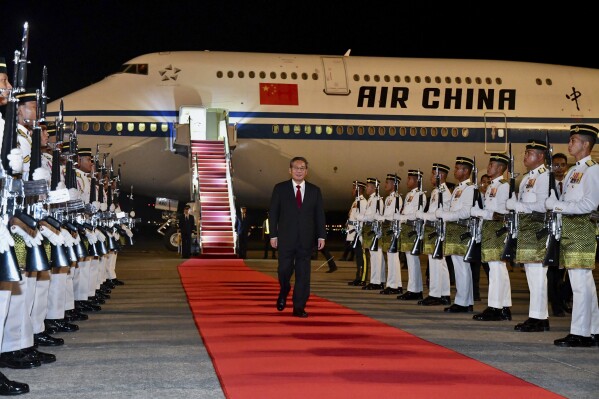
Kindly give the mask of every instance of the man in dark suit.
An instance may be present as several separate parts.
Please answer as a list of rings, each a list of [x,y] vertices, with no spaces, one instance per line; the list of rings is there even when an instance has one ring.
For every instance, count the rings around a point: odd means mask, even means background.
[[[184,209],[184,213],[179,220],[179,227],[181,234],[181,252],[182,258],[186,259],[190,258],[191,254],[191,239],[192,233],[195,229],[195,221],[194,216],[190,214],[190,206],[186,205]]]
[[[240,209],[240,213],[237,219],[238,250],[238,256],[243,259],[247,258],[248,239],[251,232],[251,228],[249,220],[247,214],[247,208],[243,205]]]
[[[302,318],[308,317],[305,308],[310,292],[311,255],[316,241],[318,250],[322,250],[325,245],[326,230],[325,225],[325,216],[321,191],[318,186],[305,181],[308,171],[308,161],[302,157],[294,157],[290,162],[289,172],[292,179],[276,184],[272,193],[269,216],[271,237],[270,242],[272,247],[278,250],[278,274],[280,290],[276,305],[279,312],[285,309],[287,295],[291,289],[290,279],[295,272],[295,284],[293,292],[293,315]]]

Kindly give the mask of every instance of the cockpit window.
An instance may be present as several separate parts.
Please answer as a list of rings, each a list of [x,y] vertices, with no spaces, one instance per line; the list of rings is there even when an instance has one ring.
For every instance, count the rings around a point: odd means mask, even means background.
[[[120,71],[119,72],[132,74],[147,75],[148,75],[148,64],[123,64]]]

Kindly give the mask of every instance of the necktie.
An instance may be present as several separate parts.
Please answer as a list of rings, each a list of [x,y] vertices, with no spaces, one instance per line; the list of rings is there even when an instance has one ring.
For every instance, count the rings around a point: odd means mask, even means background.
[[[296,188],[297,188],[296,195],[296,200],[298,208],[301,208],[302,203],[301,188],[300,190],[301,186],[299,185],[297,185]]]
[[[559,194],[561,195],[563,192],[563,184],[560,180],[559,185]]]

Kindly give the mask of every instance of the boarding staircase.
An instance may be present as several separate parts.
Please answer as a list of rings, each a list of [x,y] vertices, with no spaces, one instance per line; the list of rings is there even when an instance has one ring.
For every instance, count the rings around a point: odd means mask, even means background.
[[[236,257],[234,222],[234,217],[232,213],[231,198],[230,178],[228,178],[228,163],[225,148],[225,142],[220,140],[211,141],[207,140],[192,140],[190,144],[191,155],[194,178],[197,178],[197,184],[199,197],[200,213],[199,235],[201,252],[200,257],[217,257],[221,258]]]

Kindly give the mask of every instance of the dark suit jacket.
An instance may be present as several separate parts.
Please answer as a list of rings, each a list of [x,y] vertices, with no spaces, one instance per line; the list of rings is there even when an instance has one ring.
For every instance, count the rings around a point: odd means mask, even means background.
[[[195,228],[195,220],[193,215],[189,213],[189,220],[186,220],[185,215],[180,216],[179,221],[179,228],[181,232],[181,234],[187,237],[190,237],[193,230],[194,232]]]
[[[306,181],[302,207],[298,209],[295,197],[295,188],[291,179],[276,184],[273,190],[269,211],[270,237],[277,237],[279,250],[301,247],[311,252],[318,238],[326,239],[325,216],[321,191],[319,187]]]

